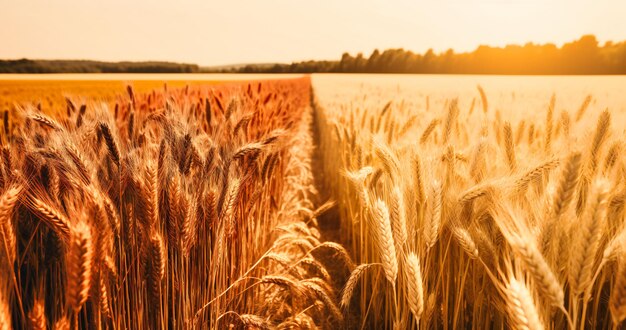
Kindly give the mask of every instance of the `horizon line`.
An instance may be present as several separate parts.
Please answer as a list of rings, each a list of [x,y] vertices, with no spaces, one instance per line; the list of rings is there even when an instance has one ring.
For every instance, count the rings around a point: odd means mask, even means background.
[[[384,49],[377,47],[372,50],[368,53],[361,51],[345,51],[334,59],[316,59],[310,58],[301,60],[281,61],[258,61],[242,63],[210,64],[203,64],[185,61],[161,60],[152,59],[132,60],[110,60],[94,58],[44,58],[28,57],[6,58],[0,58],[0,61],[17,61],[21,60],[42,61],[88,61],[108,63],[121,63],[125,62],[138,63],[154,62],[165,63],[195,65],[201,68],[210,68],[233,67],[251,65],[288,65],[294,63],[313,61],[321,62],[326,61],[332,62],[340,60],[343,54],[362,54],[363,56],[370,55],[376,51],[383,52],[381,51],[400,49],[417,54],[424,54],[431,51],[436,55],[441,55],[451,50],[456,54],[468,54],[474,52],[482,47],[502,49],[512,46],[517,46],[522,47],[527,45],[544,46],[552,45],[560,49],[566,44],[579,40],[584,37],[589,36],[593,36],[601,47],[605,46],[610,43],[615,44],[626,42],[626,39],[617,41],[611,40],[602,41],[598,40],[595,34],[591,33],[581,34],[579,38],[559,43],[554,42],[540,43],[529,41],[522,44],[518,43],[509,43],[502,45],[479,44],[471,50],[458,52],[452,47],[442,50],[437,50],[430,48],[422,52],[415,51],[404,47],[389,47]]]

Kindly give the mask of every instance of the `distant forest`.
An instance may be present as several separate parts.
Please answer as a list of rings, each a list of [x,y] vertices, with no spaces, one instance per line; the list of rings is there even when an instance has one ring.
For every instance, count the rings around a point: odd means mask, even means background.
[[[595,36],[587,35],[575,41],[567,43],[560,48],[553,44],[540,45],[529,43],[522,45],[508,45],[504,47],[479,46],[474,52],[456,53],[451,49],[445,52],[437,54],[431,49],[421,55],[402,49],[389,49],[382,52],[376,50],[367,58],[361,52],[355,56],[345,52],[338,61],[313,61],[295,62],[291,64],[254,64],[238,66],[204,68],[194,64],[188,64],[165,62],[110,62],[63,60],[0,60],[0,73],[201,73],[217,72],[222,73],[425,73],[458,74],[626,74],[626,42],[607,42],[600,46]]]
[[[432,73],[455,74],[626,74],[626,42],[615,43],[607,42],[601,47],[594,35],[586,35],[578,40],[565,44],[560,48],[553,44],[537,45],[530,42],[523,46],[509,45],[503,48],[499,47],[481,46],[469,53],[455,53],[452,49],[437,55],[432,49],[423,54],[418,54],[402,49],[389,49],[382,52],[375,50],[368,58],[359,53],[355,57],[345,52],[339,61],[308,61],[289,64],[278,64],[270,66],[260,66],[250,65],[234,70],[227,70],[223,72],[262,73],[309,73],[318,72],[341,73]]]
[[[166,62],[106,62],[82,60],[38,60],[21,59],[17,60],[0,60],[0,73],[193,73],[201,71],[197,64],[185,64]]]

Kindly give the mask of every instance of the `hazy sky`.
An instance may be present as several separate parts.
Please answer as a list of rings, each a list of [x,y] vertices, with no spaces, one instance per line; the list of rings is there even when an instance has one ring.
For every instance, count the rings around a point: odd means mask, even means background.
[[[339,59],[343,52],[370,54],[374,49],[403,48],[419,52],[432,48],[438,53],[452,47],[457,51],[471,51],[481,44],[499,46],[530,41],[538,43],[553,42],[559,44],[579,38],[583,34],[595,34],[600,41],[626,39],[626,1],[622,0],[311,0],[225,0],[221,1],[201,0],[0,0],[0,58],[13,58],[125,60],[159,60],[182,61],[207,65],[258,62],[287,62],[311,59]]]

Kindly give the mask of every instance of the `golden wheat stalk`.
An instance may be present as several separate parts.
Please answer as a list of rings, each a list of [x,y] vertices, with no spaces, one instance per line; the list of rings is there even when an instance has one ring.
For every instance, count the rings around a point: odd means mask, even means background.
[[[2,235],[2,241],[4,245],[2,248],[5,252],[9,262],[11,264],[15,261],[17,250],[17,243],[16,231],[12,222],[14,208],[18,200],[19,195],[22,190],[22,188],[18,186],[10,186],[0,197],[0,235]]]
[[[511,320],[511,326],[516,329],[544,329],[544,325],[541,321],[536,304],[535,304],[530,291],[524,283],[512,276],[510,276],[505,288],[506,299],[509,316]]]
[[[372,204],[371,209],[371,213],[369,225],[372,232],[372,236],[376,250],[377,250],[384,269],[385,275],[387,279],[392,286],[395,286],[398,272],[398,262],[396,256],[395,243],[392,232],[390,220],[389,210],[385,202],[379,199]]]
[[[78,313],[87,299],[91,284],[92,277],[93,253],[93,249],[91,229],[85,222],[79,221],[73,228],[71,234],[71,239],[67,254],[67,260],[66,264],[67,272],[67,303],[75,313]]]
[[[407,241],[408,236],[407,231],[406,209],[404,201],[404,197],[399,187],[395,186],[391,192],[390,207],[390,218],[393,235],[395,244],[395,248],[399,259],[402,253],[404,245]]]
[[[340,300],[340,304],[342,308],[346,309],[350,306],[350,302],[359,281],[365,272],[369,269],[380,264],[362,264],[354,268],[349,277],[342,291]]]
[[[422,275],[419,259],[415,253],[409,253],[406,258],[406,271],[407,281],[406,300],[412,313],[417,320],[420,319],[424,311],[424,293]]]
[[[582,222],[575,232],[572,243],[572,248],[569,260],[568,270],[570,286],[574,294],[579,294],[588,288],[592,276],[595,263],[595,259],[605,225],[607,186],[606,182],[598,181],[593,188],[593,194],[591,198],[591,202],[583,216]]]

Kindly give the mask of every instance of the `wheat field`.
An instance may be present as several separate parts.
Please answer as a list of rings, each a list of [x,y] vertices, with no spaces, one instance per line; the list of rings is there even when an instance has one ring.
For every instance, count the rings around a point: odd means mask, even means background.
[[[463,78],[458,78],[459,84],[435,95],[423,93],[445,78],[423,79],[424,85],[417,88],[383,77],[364,79],[339,77],[334,81],[317,78],[315,109],[324,161],[325,185],[338,202],[341,239],[357,264],[339,298],[341,307],[357,315],[364,326],[391,328],[443,328],[590,329],[618,327],[626,316],[623,293],[626,273],[624,214],[626,168],[623,161],[623,104],[615,105],[616,115],[602,105],[615,100],[597,100],[594,95],[564,93],[565,98],[543,91],[546,98],[529,98],[527,94],[534,90],[504,90],[494,96],[479,85],[473,85],[469,92]]]
[[[37,108],[47,89],[43,88],[28,101],[28,90],[4,103],[0,179],[0,328],[57,329],[419,329],[618,329],[626,317],[626,233],[624,229],[624,203],[626,199],[626,167],[623,150],[624,104],[612,86],[603,94],[567,86],[560,90],[539,84],[532,90],[510,85],[477,84],[473,79],[449,89],[439,89],[437,79],[413,88],[399,76],[390,81],[317,77],[164,86],[117,89],[104,99],[82,90],[71,91]]]

